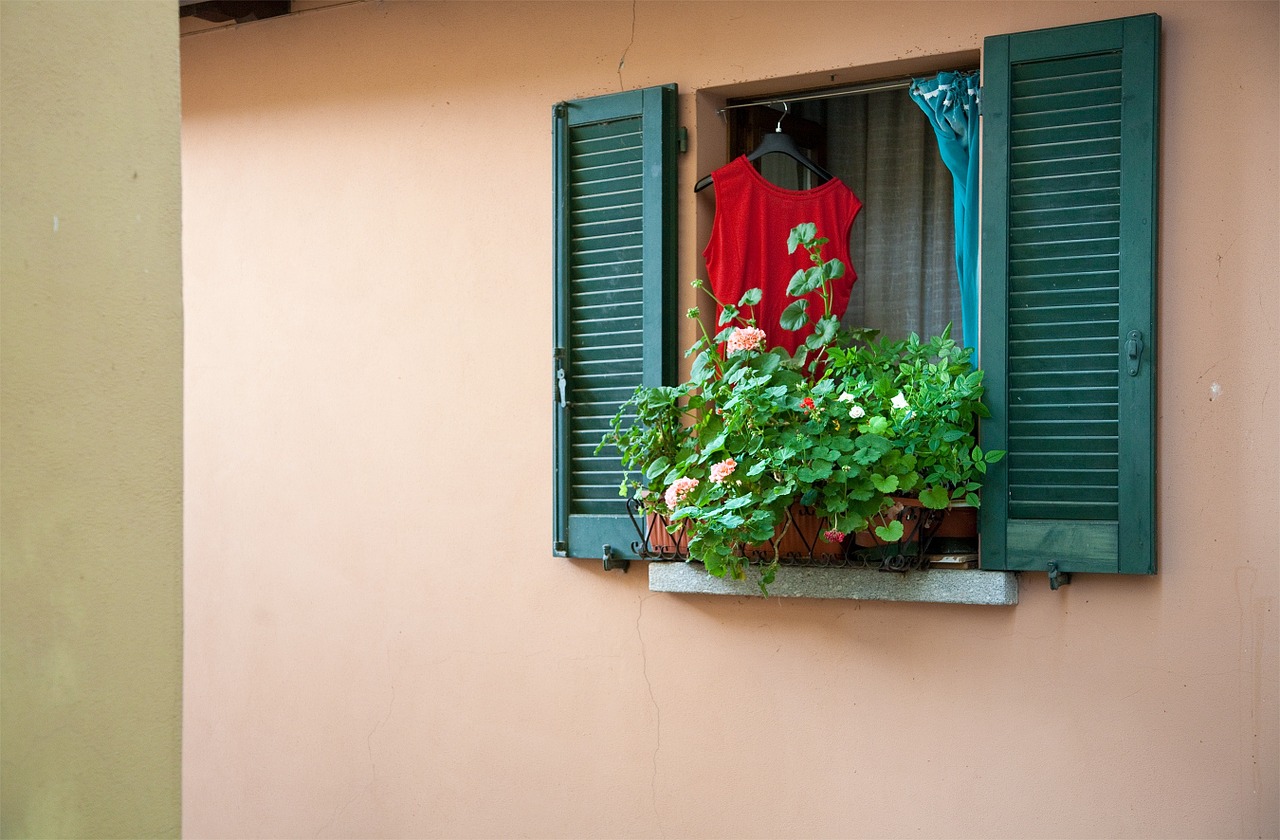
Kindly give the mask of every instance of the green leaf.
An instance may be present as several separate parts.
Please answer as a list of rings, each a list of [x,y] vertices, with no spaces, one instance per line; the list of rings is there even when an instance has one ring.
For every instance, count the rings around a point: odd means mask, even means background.
[[[895,475],[884,476],[879,474],[873,474],[869,477],[872,483],[881,493],[891,493],[899,488],[899,477]]]
[[[645,477],[651,480],[655,479],[670,467],[670,459],[666,456],[660,456],[649,464],[645,471]]]
[[[876,526],[875,533],[878,538],[884,542],[889,543],[893,543],[897,542],[902,538],[904,530],[902,522],[898,520],[894,520],[886,526]]]
[[[851,437],[831,437],[826,440],[831,449],[841,452],[848,452],[854,449],[856,445]]]
[[[805,293],[800,289],[803,289],[806,283],[806,271],[799,268],[791,278],[788,284],[786,291],[788,296],[796,297]]]
[[[989,450],[984,455],[985,462],[989,464],[995,463],[1001,460],[1007,452],[1003,450]]]
[[[784,329],[791,331],[801,330],[809,321],[805,310],[808,304],[807,300],[801,299],[792,302],[782,312],[780,318],[780,326]]]
[[[691,368],[691,379],[697,381],[703,379],[709,371],[714,370],[714,364],[712,361],[712,353],[708,350],[704,350],[694,361]]]
[[[794,227],[789,233],[788,242],[788,253],[794,253],[796,249],[802,242],[811,241],[816,235],[816,225],[813,223],[804,223]]]
[[[762,290],[759,288],[749,288],[743,295],[737,304],[739,308],[750,306],[760,303],[762,296]]]
[[[868,419],[866,424],[870,433],[880,435],[888,431],[891,425],[888,419],[881,416],[875,416]]]
[[[823,269],[824,278],[829,280],[839,278],[843,276],[845,272],[845,266],[839,258],[833,258],[824,264]]]
[[[933,485],[920,492],[919,497],[921,503],[926,507],[933,509],[945,509],[950,503],[949,495],[945,487],[938,485]]]
[[[852,456],[855,461],[864,465],[873,463],[885,454],[892,446],[889,440],[879,435],[867,433],[860,436],[856,442],[856,450]]]
[[[824,344],[829,343],[836,335],[840,327],[839,319],[833,316],[826,316],[817,321],[815,327],[815,335],[819,336],[821,343]]]
[[[782,356],[774,352],[770,351],[751,358],[748,364],[752,369],[762,374],[771,374],[782,364]],[[783,348],[773,348],[779,350]]]
[[[738,308],[732,305],[726,305],[723,308],[717,324],[722,326],[737,318],[739,313]]]

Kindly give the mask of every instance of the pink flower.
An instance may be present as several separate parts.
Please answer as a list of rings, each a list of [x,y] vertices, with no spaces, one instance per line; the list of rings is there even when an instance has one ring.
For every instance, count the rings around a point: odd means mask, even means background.
[[[835,529],[831,529],[823,532],[823,538],[830,543],[841,543],[845,537],[845,534]]]
[[[679,504],[684,499],[698,486],[699,482],[696,478],[682,477],[673,482],[666,491],[664,498],[668,507],[674,510]]]
[[[734,330],[727,340],[727,350],[730,355],[742,351],[762,349],[765,347],[765,334],[763,330],[755,327],[742,327]]]
[[[733,458],[728,458],[723,461],[713,465],[710,469],[710,480],[714,483],[719,483],[735,471],[737,464]]]

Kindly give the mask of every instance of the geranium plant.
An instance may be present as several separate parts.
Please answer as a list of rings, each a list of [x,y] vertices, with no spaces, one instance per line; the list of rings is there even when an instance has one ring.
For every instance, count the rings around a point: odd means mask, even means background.
[[[688,312],[702,332],[685,356],[693,356],[689,379],[675,387],[642,387],[620,408],[603,443],[617,445],[628,473],[620,492],[644,498],[646,505],[688,536],[688,557],[702,561],[711,575],[743,578],[750,560],[749,546],[774,546],[773,558],[761,568],[761,586],[771,583],[778,564],[777,547],[790,521],[786,511],[795,504],[811,507],[826,523],[824,539],[833,543],[870,526],[873,516],[892,505],[891,493],[920,493],[922,503],[939,508],[960,497],[976,504],[977,476],[997,455],[980,451],[972,437],[975,419],[984,415],[980,372],[970,370],[968,351],[955,345],[948,332],[930,341],[879,342],[874,331],[843,329],[831,307],[831,282],[846,270],[838,259],[823,259],[822,248],[827,242],[810,223],[792,229],[788,250],[806,249],[812,265],[795,273],[786,292],[795,298],[772,329],[814,329],[794,354],[768,344],[768,330],[755,322],[754,307],[761,299],[760,289],[749,289],[738,302],[719,302],[700,280],[692,284],[715,302],[721,313],[716,334],[706,332],[697,307]],[[900,522],[879,524],[880,538],[894,541],[902,535]],[[812,318],[801,296],[817,291],[824,308]]]

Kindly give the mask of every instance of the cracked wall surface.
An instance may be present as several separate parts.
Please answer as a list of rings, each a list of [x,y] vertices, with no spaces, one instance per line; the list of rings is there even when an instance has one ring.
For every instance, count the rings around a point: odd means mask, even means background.
[[[1280,440],[1277,265],[1277,6],[1273,3],[1046,3],[357,3],[182,39],[186,342],[187,641],[183,829],[190,837],[725,836],[1264,836],[1277,834],[1277,627]],[[715,198],[691,186],[724,159],[723,96],[864,81],[976,61],[985,35],[1155,11],[1163,16],[1159,305],[1159,575],[1146,579],[1081,575],[1054,593],[1044,575],[1024,574],[1014,608],[650,593],[643,563],[625,573],[551,556],[551,105],[562,100],[675,81],[691,149],[679,157],[679,275],[697,277]]]

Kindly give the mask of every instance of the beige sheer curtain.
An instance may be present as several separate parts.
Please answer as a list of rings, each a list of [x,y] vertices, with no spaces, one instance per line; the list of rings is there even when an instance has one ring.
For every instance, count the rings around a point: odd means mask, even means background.
[[[925,115],[903,89],[829,99],[825,103],[828,143],[827,168],[849,186],[865,204],[851,231],[850,254],[858,276],[842,323],[879,329],[887,337],[902,338],[912,331],[928,337],[953,322],[952,337],[962,343],[960,297],[956,276],[952,177],[939,155],[937,141]]]

